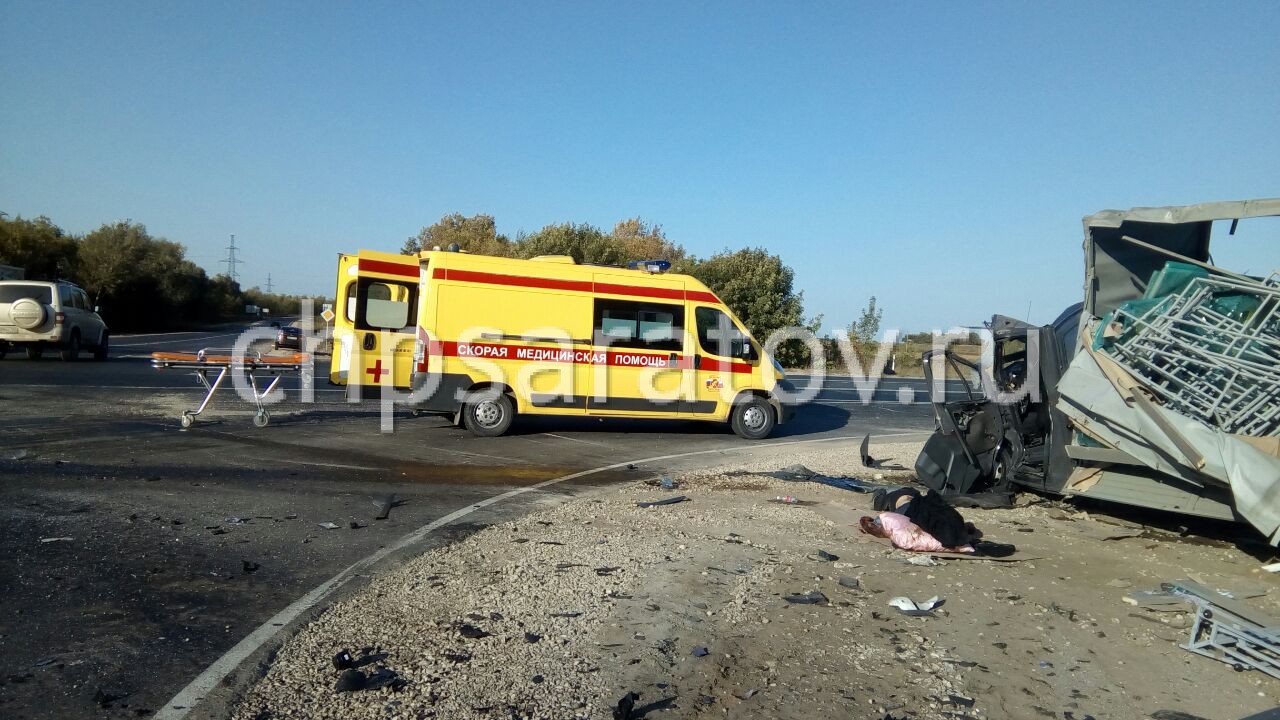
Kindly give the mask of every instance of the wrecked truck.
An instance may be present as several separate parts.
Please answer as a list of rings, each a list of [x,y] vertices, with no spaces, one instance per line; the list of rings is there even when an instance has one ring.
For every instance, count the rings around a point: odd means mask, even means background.
[[[1232,236],[1243,219],[1280,216],[1280,198],[1103,212],[1084,218],[1084,298],[1048,326],[1036,326],[996,314],[990,323],[991,343],[978,364],[945,349],[925,352],[924,365],[930,388],[948,379],[962,391],[932,395],[937,428],[915,461],[919,481],[944,495],[1021,487],[1053,494],[1085,497],[1195,516],[1248,522],[1275,545],[1280,544],[1280,273],[1258,278],[1213,265],[1209,241],[1214,222],[1229,222]]]

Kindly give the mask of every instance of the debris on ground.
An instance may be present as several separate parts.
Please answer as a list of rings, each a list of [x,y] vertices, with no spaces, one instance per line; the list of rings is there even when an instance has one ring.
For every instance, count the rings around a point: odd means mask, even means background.
[[[333,530],[341,528],[338,524],[331,522],[326,521],[326,522],[317,523],[318,526],[324,529],[329,530]]]
[[[911,616],[931,616],[934,610],[942,605],[945,601],[937,596],[921,602],[914,601],[909,598],[900,596],[892,598],[888,601],[889,605],[898,609],[901,613]]]
[[[784,596],[784,600],[789,603],[796,604],[828,604],[829,600],[826,595],[818,591],[811,591],[804,593],[797,593]]]
[[[637,507],[644,508],[677,504],[689,500],[686,496],[682,495],[655,501],[639,501],[636,503]]]
[[[859,463],[856,443],[776,450],[755,464],[734,461],[735,474],[712,470],[673,476],[688,502],[658,513],[636,505],[656,498],[644,481],[591,489],[560,505],[482,529],[395,566],[328,608],[284,643],[263,676],[230,714],[232,720],[310,716],[323,697],[324,716],[354,720],[395,717],[408,708],[458,720],[521,718],[681,717],[707,714],[801,720],[816,717],[946,719],[1020,717],[1143,717],[1160,704],[1211,717],[1243,717],[1280,703],[1280,693],[1262,673],[1240,673],[1177,649],[1193,619],[1186,602],[1179,611],[1157,611],[1120,602],[1132,589],[1106,585],[1120,577],[1146,588],[1164,578],[1197,575],[1210,587],[1243,591],[1275,576],[1262,574],[1254,557],[1232,546],[1165,542],[1100,543],[1086,532],[1090,519],[1054,519],[1045,503],[964,512],[997,544],[1018,537],[1017,562],[930,552],[938,566],[905,565],[902,553],[860,532],[856,521],[869,511],[870,497],[818,484],[806,489],[814,505],[797,507],[768,502],[796,485],[764,475],[795,461],[833,477]],[[352,669],[394,668],[402,686],[336,692],[335,648],[352,647]],[[932,618],[908,617],[887,600],[933,598],[948,599]],[[875,446],[887,464],[913,458],[918,448]],[[1276,614],[1280,592],[1248,603]],[[816,562],[807,558],[820,548],[840,560]],[[461,626],[470,625],[488,637],[465,638]],[[379,646],[377,661],[357,648]],[[690,654],[695,646],[709,649],[702,659]]]
[[[374,520],[386,520],[389,516],[391,510],[402,505],[407,501],[403,499],[398,499],[395,493],[382,498],[371,501],[377,510]]]

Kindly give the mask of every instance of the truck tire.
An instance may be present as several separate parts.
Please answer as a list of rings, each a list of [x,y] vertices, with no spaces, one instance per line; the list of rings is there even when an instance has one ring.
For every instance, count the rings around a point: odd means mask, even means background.
[[[516,412],[514,403],[509,395],[490,390],[475,394],[467,400],[462,409],[462,424],[474,435],[484,437],[494,437],[502,435],[507,432],[515,418]]]
[[[772,405],[765,399],[755,394],[744,398],[735,403],[731,412],[730,421],[731,427],[736,434],[746,439],[757,440],[766,438],[772,433],[777,421],[776,413]]]
[[[109,344],[109,333],[104,330],[101,337],[99,344],[95,347],[93,355],[94,360],[100,362],[108,360]]]
[[[62,361],[69,362],[77,360],[80,353],[81,347],[79,332],[73,331],[67,343],[59,350],[59,356]]]

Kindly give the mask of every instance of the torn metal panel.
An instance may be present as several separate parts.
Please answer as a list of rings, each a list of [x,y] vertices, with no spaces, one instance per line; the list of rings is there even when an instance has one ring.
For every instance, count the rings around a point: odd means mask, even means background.
[[[1168,257],[1125,241],[1126,236],[1201,262],[1208,262],[1211,227],[1214,221],[1280,216],[1280,198],[1217,202],[1175,207],[1136,208],[1126,211],[1106,210],[1084,218],[1085,292],[1085,316],[1100,317],[1124,302],[1141,297],[1152,274],[1163,266]]]
[[[1216,484],[1226,484],[1233,496],[1238,514],[1276,543],[1280,536],[1280,458],[1267,454],[1241,439],[1159,406],[1152,405],[1153,417],[1129,403],[1104,372],[1093,354],[1082,351],[1073,361],[1059,384],[1059,407],[1077,427],[1086,427],[1090,434],[1103,438],[1107,444],[1132,456],[1153,470],[1171,476],[1166,480],[1194,496]],[[1183,450],[1166,429],[1173,426],[1180,440],[1190,444],[1203,460],[1204,466],[1198,470],[1189,463]],[[1092,496],[1105,483],[1100,483],[1088,493]]]
[[[1231,493],[1228,489],[1210,486],[1199,488],[1182,483],[1175,478],[1143,466],[1110,466],[1103,468],[1093,468],[1099,471],[1078,488],[1067,487],[1063,489],[1064,494],[1129,505],[1157,509],[1197,517],[1239,522],[1241,518],[1233,510]]]

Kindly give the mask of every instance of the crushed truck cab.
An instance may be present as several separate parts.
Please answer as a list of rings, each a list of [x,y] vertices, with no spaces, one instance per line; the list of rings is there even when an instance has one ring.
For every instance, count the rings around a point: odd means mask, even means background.
[[[409,256],[362,250],[339,258],[332,383],[403,393],[402,403],[416,410],[450,416],[478,435],[501,435],[518,414],[680,419],[727,422],[740,437],[765,438],[790,415],[783,370],[715,294],[693,277],[666,273],[667,262],[646,261],[627,268],[576,264],[568,255],[514,259],[435,250]]]
[[[957,402],[945,397],[934,404],[937,426],[915,463],[921,482],[942,493],[966,493],[1016,484],[1033,489],[1222,520],[1246,521],[1275,545],[1280,545],[1280,287],[1280,271],[1258,278],[1212,264],[1209,241],[1216,222],[1233,236],[1242,220],[1280,216],[1280,198],[1100,212],[1084,218],[1084,297],[1050,326],[1036,327],[997,315],[991,320],[992,352],[982,367],[944,351],[926,352],[925,367],[938,378],[944,370],[965,379],[966,398]],[[1031,391],[1026,397],[1012,392],[1015,387]]]

